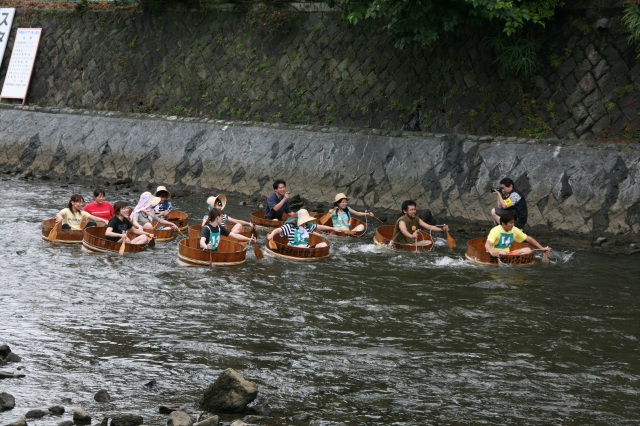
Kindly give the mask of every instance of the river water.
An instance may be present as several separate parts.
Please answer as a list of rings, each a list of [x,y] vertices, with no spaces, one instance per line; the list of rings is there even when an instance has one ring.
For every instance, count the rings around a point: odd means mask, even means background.
[[[107,414],[126,412],[141,414],[148,425],[166,424],[167,417],[158,413],[158,406],[182,407],[194,414],[203,391],[225,368],[233,368],[258,385],[274,410],[270,425],[292,424],[292,415],[307,415],[318,424],[383,425],[468,424],[638,424],[640,420],[640,282],[637,257],[555,246],[553,264],[528,268],[488,268],[468,265],[463,259],[466,240],[457,235],[458,248],[450,254],[443,239],[429,255],[391,253],[373,244],[371,228],[364,238],[333,242],[331,259],[318,263],[294,263],[268,257],[258,262],[250,252],[245,265],[214,269],[179,266],[175,241],[136,255],[101,255],[84,252],[80,246],[55,246],[40,239],[40,223],[65,206],[71,193],[79,192],[90,200],[91,187],[4,179],[0,184],[0,231],[2,283],[0,287],[0,343],[7,343],[24,361],[2,369],[22,368],[25,378],[1,380],[0,389],[16,397],[16,409],[0,413],[0,425],[16,420],[32,409],[64,405],[66,415],[32,420],[28,424],[53,425],[70,418],[73,407],[84,407],[98,423]],[[174,199],[174,204],[195,219],[203,215],[205,194]],[[256,206],[240,207],[232,199],[227,208],[232,216],[247,219]],[[110,202],[123,198],[134,204],[140,192],[106,191]],[[96,403],[92,397],[100,389],[109,390],[111,403]]]

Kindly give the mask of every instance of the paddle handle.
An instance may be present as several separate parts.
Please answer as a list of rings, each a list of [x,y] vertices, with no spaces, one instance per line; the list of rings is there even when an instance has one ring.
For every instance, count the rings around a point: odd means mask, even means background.
[[[255,227],[256,226],[253,226],[252,235],[255,238],[254,243],[254,255],[255,255],[257,259],[262,259],[264,258],[264,254],[260,248],[257,241],[257,231]]]

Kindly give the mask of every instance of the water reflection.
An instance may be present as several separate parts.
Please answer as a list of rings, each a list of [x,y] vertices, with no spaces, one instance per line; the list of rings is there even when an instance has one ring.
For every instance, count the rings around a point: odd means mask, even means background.
[[[157,413],[157,405],[194,407],[203,389],[224,369],[231,366],[260,385],[261,393],[269,398],[275,410],[271,424],[288,424],[291,416],[305,411],[314,419],[355,424],[537,424],[576,423],[628,424],[640,418],[637,400],[640,389],[640,363],[637,352],[640,292],[635,258],[583,251],[557,251],[557,263],[542,268],[483,268],[463,261],[464,240],[457,237],[459,248],[450,254],[442,240],[429,256],[393,253],[373,244],[371,230],[363,240],[334,241],[330,260],[312,264],[291,263],[268,257],[258,263],[250,253],[246,263],[237,267],[212,269],[178,266],[176,242],[158,244],[154,250],[130,256],[88,254],[76,246],[56,246],[40,240],[39,223],[63,207],[72,191],[88,195],[92,188],[11,181],[1,182],[0,193],[4,205],[0,219],[0,243],[6,248],[0,264],[3,271],[1,336],[23,360],[25,379],[3,381],[3,390],[15,396],[17,408],[0,414],[0,424],[10,423],[31,409],[63,404],[68,410],[81,405],[99,421],[104,414],[122,411],[141,413],[148,424],[163,424],[167,418]],[[174,203],[198,219],[201,214],[201,198],[177,198]],[[99,405],[92,397],[101,387],[110,391],[112,402]],[[227,206],[233,217],[247,218],[252,207]],[[136,194],[108,193],[108,200],[135,199]],[[31,424],[58,424],[61,418],[46,417]],[[144,386],[153,379],[156,386]]]

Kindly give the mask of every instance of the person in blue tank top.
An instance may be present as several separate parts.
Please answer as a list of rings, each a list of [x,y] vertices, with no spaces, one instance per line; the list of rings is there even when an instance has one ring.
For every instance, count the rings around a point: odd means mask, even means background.
[[[350,230],[351,223],[351,215],[362,217],[369,216],[373,216],[373,212],[360,212],[347,206],[349,199],[344,193],[338,193],[334,199],[334,208],[330,211],[332,222],[334,228],[356,232],[362,232],[364,229],[364,225],[360,224]]]

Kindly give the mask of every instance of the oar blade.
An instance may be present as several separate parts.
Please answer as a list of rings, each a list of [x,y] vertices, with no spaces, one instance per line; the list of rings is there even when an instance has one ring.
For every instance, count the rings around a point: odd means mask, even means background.
[[[327,213],[320,217],[319,222],[320,224],[325,225],[331,217],[332,213]]]
[[[121,256],[124,255],[126,246],[126,243],[124,239],[125,238],[123,235],[123,241],[120,247],[119,252],[119,253]]]
[[[456,247],[456,245],[455,241],[451,236],[449,232],[450,231],[446,231],[446,238],[449,249],[452,249]]]
[[[277,248],[278,248],[276,243],[272,240],[271,239],[268,243],[269,248],[271,248],[273,250],[277,250]]]
[[[57,238],[58,230],[61,225],[61,221],[60,223],[54,223],[54,225],[48,236],[49,241],[51,242],[55,242]]]

